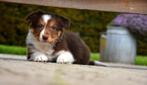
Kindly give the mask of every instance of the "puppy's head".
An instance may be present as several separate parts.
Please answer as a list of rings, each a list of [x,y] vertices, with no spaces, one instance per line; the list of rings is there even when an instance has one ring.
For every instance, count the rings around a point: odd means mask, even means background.
[[[54,14],[49,13],[45,13],[41,11],[36,11],[38,12],[35,12],[31,14],[27,17],[27,21],[29,24],[31,28],[33,33],[37,40],[50,43],[53,43],[57,41],[63,33],[64,29],[69,28],[70,23],[69,23],[68,19],[65,18],[61,16]]]

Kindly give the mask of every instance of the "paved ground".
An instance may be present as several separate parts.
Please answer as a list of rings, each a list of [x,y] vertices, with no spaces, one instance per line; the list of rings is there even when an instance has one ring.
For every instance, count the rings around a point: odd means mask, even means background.
[[[19,58],[17,57],[19,56],[8,55],[4,55],[0,54],[0,85],[147,85],[147,70],[143,69],[134,69],[118,68],[104,67],[96,66],[76,65],[55,64],[51,63],[45,63],[33,62],[25,61],[25,57]]]

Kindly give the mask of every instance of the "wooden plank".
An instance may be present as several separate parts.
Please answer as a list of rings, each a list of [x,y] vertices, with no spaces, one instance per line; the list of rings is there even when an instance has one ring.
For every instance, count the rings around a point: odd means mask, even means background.
[[[72,65],[62,64],[46,63],[32,62],[22,61],[8,60],[4,60],[0,59],[0,85],[146,85],[147,83],[147,70],[131,69],[113,68],[95,66],[79,65]]]
[[[93,10],[108,11],[119,12],[123,12],[138,13],[147,14],[147,0],[0,0],[2,2],[18,3],[25,4],[31,4],[36,5],[47,6],[58,7],[69,8],[84,9]]]
[[[97,66],[99,67],[103,67],[112,68],[116,68],[127,69],[131,69],[142,70],[146,70],[147,72],[147,66],[142,66],[136,65],[126,64],[112,63],[101,62],[97,61],[96,63],[100,63],[106,66]],[[5,54],[0,54],[0,60],[7,61],[20,61],[25,62],[23,61],[30,62],[32,61],[28,61],[26,55],[19,55]],[[44,61],[43,63],[45,63]],[[73,65],[75,65],[74,63]]]

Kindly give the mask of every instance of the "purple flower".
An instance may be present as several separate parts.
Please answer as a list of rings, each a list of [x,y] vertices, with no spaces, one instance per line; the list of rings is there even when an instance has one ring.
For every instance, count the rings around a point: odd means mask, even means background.
[[[114,25],[119,26],[123,26],[127,28],[132,34],[138,38],[142,38],[143,40],[147,41],[147,15],[141,14],[133,14],[129,13],[131,14],[121,14],[117,16],[114,20],[112,20],[111,24]]]

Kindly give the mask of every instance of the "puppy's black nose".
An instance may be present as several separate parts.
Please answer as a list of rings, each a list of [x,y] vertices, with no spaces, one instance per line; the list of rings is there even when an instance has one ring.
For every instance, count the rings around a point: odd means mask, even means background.
[[[48,37],[43,35],[42,37],[45,42],[48,38]]]

